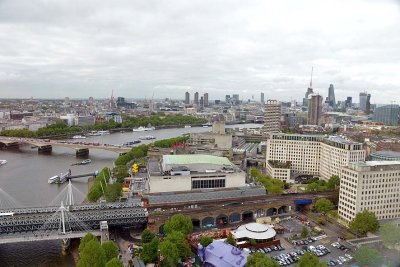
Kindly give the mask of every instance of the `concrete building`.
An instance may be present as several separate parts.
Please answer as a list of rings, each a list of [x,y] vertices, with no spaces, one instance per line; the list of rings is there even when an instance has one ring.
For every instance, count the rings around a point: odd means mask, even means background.
[[[275,133],[280,132],[280,124],[281,110],[281,106],[279,102],[275,100],[267,100],[266,104],[265,105],[265,124],[266,132],[269,133]]]
[[[203,99],[204,102],[203,103],[204,107],[208,107],[209,105],[209,94],[207,93],[205,93]]]
[[[264,104],[265,102],[264,93],[261,93],[261,97],[260,101],[261,99],[261,104]]]
[[[333,84],[330,84],[328,91],[328,103],[331,108],[336,109],[336,104],[335,97],[334,88]]]
[[[370,157],[372,161],[400,161],[400,152],[394,151],[389,151],[383,150],[385,151],[377,151],[371,154]]]
[[[327,180],[333,175],[339,175],[341,167],[347,165],[352,162],[365,161],[365,151],[362,144],[354,141],[334,136],[330,136],[332,137],[322,139],[324,140],[321,142],[320,165],[320,175],[322,179]]]
[[[322,110],[322,96],[318,94],[312,94],[309,96],[308,103],[308,122],[306,122],[310,125],[319,125],[321,124]]]
[[[399,105],[393,104],[391,105],[387,105],[379,107],[376,108],[373,117],[373,121],[380,122],[381,122],[388,126],[398,126],[399,124],[399,111],[400,113]]]
[[[194,145],[201,145],[205,147],[213,148],[217,148],[228,149],[232,148],[232,134],[225,132],[225,121],[214,121],[213,125],[212,132],[195,133],[190,133],[189,144]]]
[[[185,155],[164,155],[160,161],[149,161],[148,166],[149,178],[146,186],[147,192],[152,193],[167,192],[186,191],[206,189],[242,187],[246,185],[245,180],[245,173],[224,157],[196,154],[189,154]]]
[[[366,92],[365,92],[361,92],[359,95],[359,109],[364,112],[366,111],[367,94]]]
[[[76,116],[75,119],[75,125],[81,126],[85,126],[94,125],[95,123],[95,117],[93,116]]]
[[[194,104],[197,105],[199,104],[199,93],[197,92],[195,92],[194,97]]]
[[[187,92],[185,94],[185,102],[183,102],[187,105],[191,104],[190,103],[190,94],[191,93]]]
[[[352,221],[355,217],[357,213],[366,210],[374,212],[378,220],[393,219],[400,218],[400,161],[368,161],[364,162],[350,163],[348,167],[342,167],[340,175],[341,181],[340,186],[338,211],[340,219],[346,224]]]
[[[322,179],[327,180],[333,175],[340,175],[340,167],[348,165],[350,162],[365,161],[365,152],[361,143],[354,142],[350,140],[333,136],[326,138],[320,135],[277,134],[273,134],[267,142],[266,169],[268,174],[275,178],[283,180],[288,180],[288,169],[290,169],[290,178],[303,174],[321,176]]]

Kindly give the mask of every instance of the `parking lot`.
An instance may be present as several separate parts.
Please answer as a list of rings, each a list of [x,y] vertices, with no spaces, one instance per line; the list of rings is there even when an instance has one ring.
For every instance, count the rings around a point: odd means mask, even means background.
[[[354,250],[346,242],[338,242],[338,236],[331,235],[323,233],[316,237],[300,238],[301,230],[305,225],[310,232],[312,231],[311,225],[307,222],[303,222],[296,218],[292,218],[287,220],[283,220],[279,223],[285,228],[285,234],[277,234],[277,238],[281,240],[281,248],[277,247],[277,248],[272,247],[254,250],[251,251],[252,253],[257,252],[265,253],[267,255],[275,259],[282,266],[294,266],[300,256],[307,252],[309,252],[319,257],[321,262],[325,262],[332,266],[351,266],[356,263],[353,258],[353,254]],[[297,235],[299,237],[289,241],[292,236]]]

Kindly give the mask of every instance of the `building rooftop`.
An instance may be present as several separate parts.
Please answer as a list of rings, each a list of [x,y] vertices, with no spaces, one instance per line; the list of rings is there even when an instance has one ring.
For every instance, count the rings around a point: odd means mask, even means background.
[[[237,239],[244,238],[260,240],[267,240],[275,237],[276,236],[276,232],[271,226],[263,224],[257,223],[250,223],[243,225],[239,226],[236,230],[231,231],[232,235]]]
[[[400,170],[400,161],[365,161],[363,162],[359,162],[349,163],[349,166],[347,168],[358,171],[385,171],[396,170]]]
[[[329,141],[343,144],[361,144],[361,143],[353,141],[353,140],[337,136],[330,136],[325,139],[325,140],[329,142]]]
[[[242,267],[246,265],[247,261],[248,253],[237,248],[229,244],[222,241],[215,241],[209,245],[205,248],[204,255],[204,263],[209,263],[214,266],[235,267]]]
[[[164,164],[169,165],[180,165],[201,164],[212,164],[232,166],[232,164],[227,158],[223,157],[219,157],[210,155],[198,154],[188,154],[186,155],[164,155],[163,158]]]

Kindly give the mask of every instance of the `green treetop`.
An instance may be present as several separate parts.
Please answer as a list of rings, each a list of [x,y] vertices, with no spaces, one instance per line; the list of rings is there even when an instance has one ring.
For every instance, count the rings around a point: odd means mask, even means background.
[[[274,260],[263,253],[257,252],[253,254],[252,253],[249,257],[248,255],[246,267],[279,267],[279,264]]]
[[[357,213],[355,219],[351,222],[349,226],[350,230],[354,231],[357,235],[364,235],[369,232],[376,232],[379,228],[379,223],[377,219],[375,214],[366,210],[362,212]]]
[[[321,198],[316,201],[315,206],[318,212],[324,214],[328,213],[329,211],[333,210],[334,206],[334,205],[329,199],[323,198]]]
[[[306,253],[299,258],[298,267],[324,267],[328,265],[325,263],[320,262],[318,257],[313,254],[309,253]]]
[[[190,217],[182,214],[175,214],[177,215],[173,215],[169,220],[168,219],[164,225],[164,231],[166,235],[174,231],[177,231],[182,233],[185,235],[189,234],[192,231],[193,227],[192,222]]]
[[[115,242],[110,240],[109,241],[105,241],[101,246],[104,251],[106,257],[106,261],[109,261],[114,258],[118,257],[119,253],[119,249]]]

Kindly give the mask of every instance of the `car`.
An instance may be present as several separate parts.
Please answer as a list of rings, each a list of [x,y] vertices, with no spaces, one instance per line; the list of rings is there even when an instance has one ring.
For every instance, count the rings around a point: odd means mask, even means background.
[[[354,258],[350,255],[348,254],[344,254],[346,255],[344,256],[350,260]]]
[[[339,256],[339,258],[342,262],[346,262],[347,260],[345,257],[341,256]]]

